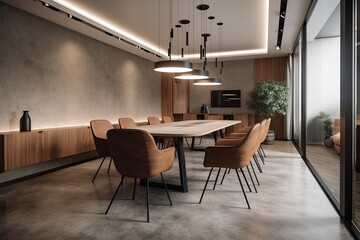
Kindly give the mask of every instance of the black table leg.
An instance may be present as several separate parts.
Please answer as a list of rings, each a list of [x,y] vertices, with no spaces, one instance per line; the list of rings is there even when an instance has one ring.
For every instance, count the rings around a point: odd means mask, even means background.
[[[194,150],[195,141],[195,137],[192,137],[191,148],[191,150]]]
[[[179,169],[180,175],[181,187],[183,192],[188,192],[187,178],[186,171],[186,167],[184,149],[184,138],[182,137],[177,137],[177,141],[176,142],[178,155]]]

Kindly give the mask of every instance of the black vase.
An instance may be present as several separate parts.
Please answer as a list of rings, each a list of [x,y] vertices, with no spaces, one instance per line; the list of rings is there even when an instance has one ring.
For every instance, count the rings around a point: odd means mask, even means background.
[[[201,114],[205,113],[205,104],[202,104],[201,109]]]
[[[30,111],[25,110],[24,112],[23,110],[23,115],[20,120],[20,131],[31,131],[31,119],[28,113]]]

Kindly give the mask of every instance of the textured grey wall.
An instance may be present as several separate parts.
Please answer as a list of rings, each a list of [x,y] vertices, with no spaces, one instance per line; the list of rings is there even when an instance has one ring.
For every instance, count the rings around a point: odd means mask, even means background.
[[[228,114],[243,113],[247,113],[252,112],[247,108],[246,103],[249,98],[249,93],[254,87],[254,60],[240,60],[238,61],[232,61],[224,62],[223,74],[219,75],[222,81],[222,85],[218,86],[200,86],[190,85],[190,113],[200,113],[200,109],[202,104],[203,103],[208,105],[210,109],[210,113],[219,113]],[[241,108],[211,108],[211,98],[210,94],[211,90],[241,90]],[[213,63],[209,63],[207,69],[212,76],[219,72],[219,68],[215,68]],[[203,67],[197,64],[197,69]]]
[[[91,119],[104,118],[116,123],[119,116],[129,116],[138,121],[145,120],[148,115],[161,116],[161,85],[160,74],[153,71],[153,63],[149,61],[123,51],[30,14],[7,5],[0,2],[0,131],[18,130],[22,110],[28,110],[32,119],[32,129],[43,128],[82,125],[88,124]]]

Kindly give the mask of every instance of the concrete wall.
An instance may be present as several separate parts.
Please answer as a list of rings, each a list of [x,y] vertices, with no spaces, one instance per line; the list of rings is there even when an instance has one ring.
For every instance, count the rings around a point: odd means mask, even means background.
[[[120,116],[129,116],[138,121],[145,120],[148,115],[161,116],[160,98],[161,94],[161,83],[160,74],[153,71],[153,63],[141,58],[100,42],[53,23],[7,5],[0,2],[0,131],[18,130],[20,118],[23,110],[28,110],[32,120],[32,129],[81,125],[89,124],[90,119],[103,118],[115,123]]]
[[[340,37],[335,37],[333,38],[315,39],[313,42],[307,43],[307,139],[308,143],[322,143],[324,138],[322,130],[322,124],[319,118],[320,110],[330,114],[331,118],[340,118]]]
[[[190,102],[189,107],[190,113],[200,113],[200,108],[203,103],[208,105],[210,109],[210,113],[229,114],[243,113],[247,113],[251,112],[247,107],[246,103],[249,99],[249,93],[254,87],[254,60],[240,60],[238,61],[230,61],[224,62],[223,74],[219,75],[222,81],[222,85],[218,86],[202,86],[190,85]],[[241,108],[211,108],[211,90],[241,90]],[[215,75],[219,72],[219,68],[215,68],[213,63],[209,63],[207,69],[211,75]],[[198,68],[202,69],[202,65],[197,65],[197,69]]]

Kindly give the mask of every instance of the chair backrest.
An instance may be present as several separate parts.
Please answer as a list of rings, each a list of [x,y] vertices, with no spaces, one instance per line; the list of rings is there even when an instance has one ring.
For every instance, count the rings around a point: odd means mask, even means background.
[[[238,126],[239,128],[249,126],[248,115],[249,114],[238,114],[234,115],[234,120],[240,120],[241,122]]]
[[[152,125],[161,124],[161,123],[158,117],[153,116],[149,116],[151,117],[148,117],[148,121],[149,125]]]
[[[241,168],[245,167],[251,162],[252,156],[256,153],[258,146],[258,140],[259,142],[258,136],[260,128],[260,123],[256,123],[247,134],[243,141],[239,145],[212,147],[207,147],[204,162],[204,167],[212,167],[237,168]],[[218,160],[221,159],[221,161]]]
[[[153,138],[148,132],[137,129],[113,129],[107,132],[109,146],[117,171],[123,176],[135,178],[145,178],[154,176],[171,168],[173,163],[166,163],[158,155],[162,152],[157,147]]]
[[[169,116],[163,116],[162,119],[163,119],[163,123],[168,123],[173,122],[173,119]]]
[[[119,118],[118,120],[120,128],[121,129],[123,129],[131,127],[135,127],[137,126],[135,122],[132,118]]]
[[[333,133],[337,133],[340,132],[340,122],[341,124],[340,119],[334,119],[334,121],[332,129]]]
[[[261,143],[264,142],[267,136],[267,134],[269,130],[271,122],[271,118],[267,118],[269,119],[266,119],[264,130],[265,132],[263,136],[262,135]]]
[[[209,115],[208,117],[207,115],[207,120],[223,120],[223,115]]]
[[[259,136],[258,134],[259,138],[259,144],[258,142],[259,146],[260,146],[260,145],[265,139],[267,135],[268,129],[268,125],[267,127],[268,121],[268,119],[265,119],[260,122]]]
[[[110,153],[108,148],[107,137],[107,131],[111,129],[113,129],[113,125],[107,120],[99,119],[98,120],[94,120],[90,121],[90,125],[95,145],[97,153],[102,157],[109,156],[110,156]]]
[[[243,142],[239,147],[239,161],[238,163],[240,168],[247,166],[250,162],[252,158],[252,157],[256,152],[259,146],[258,141],[259,143],[260,124],[258,123],[253,126],[253,127],[246,136]]]

